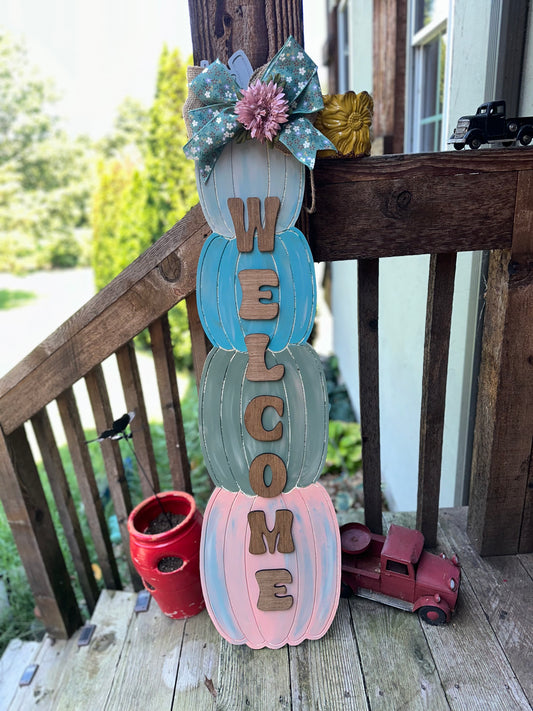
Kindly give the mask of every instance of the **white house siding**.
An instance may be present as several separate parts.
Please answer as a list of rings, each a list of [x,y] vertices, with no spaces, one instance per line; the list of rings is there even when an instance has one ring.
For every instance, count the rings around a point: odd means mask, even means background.
[[[386,495],[391,506],[401,510],[415,509],[418,469],[419,429],[428,266],[427,255],[380,260],[380,405],[382,473]],[[470,398],[475,337],[478,319],[477,304],[480,273],[480,255],[460,254],[458,258],[452,324],[444,439],[440,507],[462,503],[468,429],[471,410]],[[447,149],[446,141],[459,115],[474,112],[483,99],[490,6],[485,0],[459,0],[451,3],[448,24],[448,60],[445,92],[443,150]],[[338,262],[332,266],[332,308],[334,316],[334,346],[346,385],[357,411],[359,399],[356,329],[356,263]],[[371,76],[372,56],[370,15],[372,3],[364,0],[350,3],[351,47],[356,49],[352,54],[350,88],[356,91],[372,89]]]

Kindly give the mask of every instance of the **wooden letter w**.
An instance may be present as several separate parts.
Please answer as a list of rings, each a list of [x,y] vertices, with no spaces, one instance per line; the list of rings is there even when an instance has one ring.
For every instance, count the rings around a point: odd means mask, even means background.
[[[275,227],[281,200],[277,197],[266,197],[264,203],[265,223],[264,228],[261,219],[260,198],[252,197],[247,199],[248,221],[248,229],[246,230],[244,224],[244,204],[241,198],[228,198],[228,207],[233,221],[237,242],[238,252],[252,252],[254,235],[257,230],[258,247],[260,252],[271,252],[274,248]]]

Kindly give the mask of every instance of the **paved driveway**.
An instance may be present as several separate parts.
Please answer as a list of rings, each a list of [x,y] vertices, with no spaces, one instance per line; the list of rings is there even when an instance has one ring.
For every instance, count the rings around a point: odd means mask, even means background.
[[[0,273],[0,289],[17,290],[34,292],[37,297],[25,305],[0,311],[0,378],[4,375],[92,297],[95,293],[92,271],[86,268],[33,273],[23,277]],[[162,421],[153,361],[149,355],[140,353],[138,359],[149,420]],[[118,417],[126,410],[115,358],[111,357],[104,364],[104,371],[114,414]],[[75,385],[75,391],[84,429],[94,428],[94,421],[84,382]],[[48,409],[59,445],[65,441],[56,406],[52,404]],[[180,381],[180,390],[184,387]]]

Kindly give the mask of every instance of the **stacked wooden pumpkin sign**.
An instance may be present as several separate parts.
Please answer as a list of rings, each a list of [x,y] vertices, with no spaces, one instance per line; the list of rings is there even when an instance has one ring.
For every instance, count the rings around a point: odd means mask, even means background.
[[[198,266],[197,297],[201,323],[214,346],[205,363],[200,390],[199,423],[205,461],[216,487],[205,511],[201,543],[200,568],[204,596],[211,619],[222,636],[232,643],[274,648],[320,637],[328,630],[337,609],[340,585],[340,541],[335,512],[326,490],[317,482],[325,461],[328,429],[328,402],[324,376],[319,358],[307,342],[316,313],[316,287],[312,257],[305,236],[294,226],[303,201],[305,166],[313,167],[316,150],[332,146],[307,118],[323,106],[314,63],[291,37],[257,79],[235,77],[217,60],[192,79],[186,119],[192,136],[184,151],[196,161],[197,186],[204,214],[214,233],[204,243]]]

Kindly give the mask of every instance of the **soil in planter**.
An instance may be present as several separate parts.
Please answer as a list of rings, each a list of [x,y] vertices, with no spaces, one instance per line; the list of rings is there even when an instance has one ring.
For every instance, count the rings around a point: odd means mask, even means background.
[[[144,532],[145,534],[152,535],[158,534],[170,530],[180,524],[186,517],[185,515],[168,512],[166,513],[161,512],[157,517],[150,522]]]

